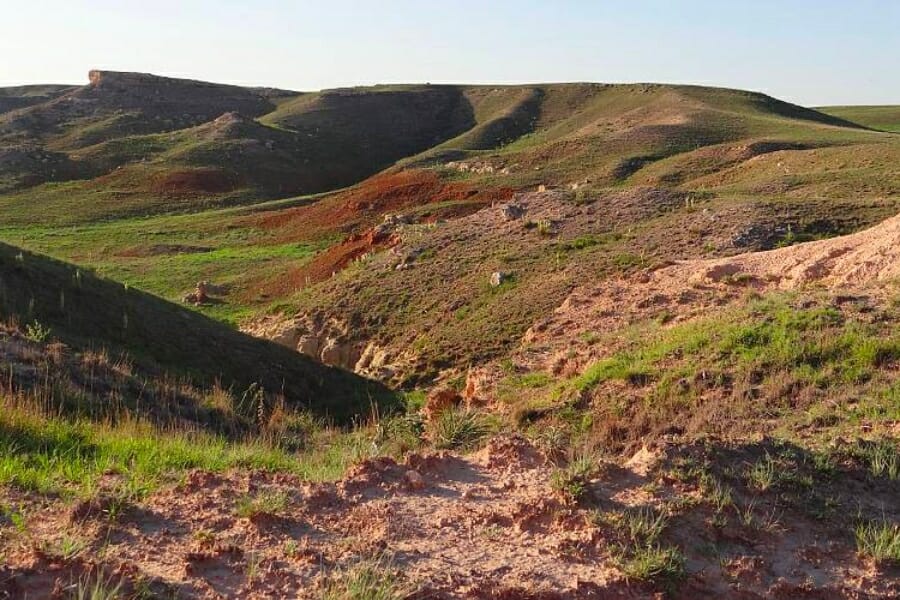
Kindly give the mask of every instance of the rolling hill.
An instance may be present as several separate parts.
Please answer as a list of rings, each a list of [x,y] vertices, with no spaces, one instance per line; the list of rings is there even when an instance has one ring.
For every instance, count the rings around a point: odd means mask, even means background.
[[[221,385],[239,396],[249,389],[259,387],[272,395],[282,396],[289,406],[305,408],[323,416],[342,421],[369,410],[373,401],[388,400],[390,395],[381,386],[345,372],[324,366],[269,342],[249,337],[197,313],[166,302],[144,292],[96,276],[87,270],[0,244],[0,315],[5,320],[50,331],[53,338],[78,349],[129,355],[138,368],[159,378],[182,377],[199,386]]]
[[[231,86],[133,73],[92,71],[87,86],[33,86],[0,91],[0,597],[314,597],[319,598],[880,597],[897,597],[900,357],[896,248],[900,221],[900,142],[892,107],[805,108],[749,91],[666,84],[391,85],[304,92]]]
[[[887,106],[843,106],[823,107],[818,110],[822,112],[875,130],[900,133],[900,106]]]
[[[659,185],[687,184],[690,178],[721,171],[753,156],[783,149],[797,150],[881,141],[877,135],[843,119],[750,92],[689,86],[577,84],[521,86],[381,86],[303,93],[212,84],[142,74],[92,71],[89,84],[81,87],[9,88],[0,95],[24,106],[0,114],[0,194],[0,205],[23,221],[39,205],[46,221],[77,222],[161,212],[181,212],[333,190],[356,183],[400,161],[403,166],[442,166],[452,161],[451,173],[498,185],[499,173],[514,187],[540,183],[614,185],[640,180]],[[723,145],[741,141],[750,149],[731,153]],[[466,158],[479,163],[470,170]]]
[[[900,138],[836,116],[741,90],[655,84],[612,85],[587,83],[508,86],[391,85],[300,93],[216,85],[136,74],[95,72],[88,87],[46,92],[61,95],[3,115],[4,123],[29,131],[27,145],[8,132],[2,172],[16,189],[0,195],[0,239],[96,269],[101,273],[176,301],[204,278],[228,289],[219,302],[198,308],[207,315],[261,331],[322,318],[337,325],[314,333],[349,343],[354,349],[339,362],[350,369],[370,343],[393,354],[415,348],[418,357],[395,372],[418,379],[504,353],[534,321],[581,280],[685,258],[722,255],[855,231],[893,214],[898,208]],[[535,205],[497,237],[497,216],[489,206],[511,201]],[[511,271],[515,283],[493,292],[483,288],[494,271]],[[253,317],[282,314],[284,323],[260,328]],[[541,186],[555,192],[529,200],[516,198]],[[52,171],[60,181],[42,183]]]

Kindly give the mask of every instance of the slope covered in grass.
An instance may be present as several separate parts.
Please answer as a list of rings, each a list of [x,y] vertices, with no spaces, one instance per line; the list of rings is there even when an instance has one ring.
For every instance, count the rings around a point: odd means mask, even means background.
[[[146,293],[94,275],[88,271],[0,244],[0,308],[4,317],[24,323],[38,323],[64,342],[80,348],[106,348],[115,352],[126,352],[148,368],[167,371],[209,385],[217,381],[239,394],[255,385],[269,393],[282,395],[290,405],[306,407],[320,414],[343,419],[369,411],[371,403],[389,399],[389,395],[380,386],[348,373],[321,365],[269,342],[249,337],[195,312],[174,305]]]
[[[131,73],[93,72],[90,85],[72,89],[37,89],[27,97],[30,105],[0,116],[0,193],[0,210],[22,223],[38,218],[38,209],[72,222],[146,213],[180,211],[337,189],[357,182],[403,160],[419,165],[474,159],[476,169],[451,170],[444,175],[464,175],[492,186],[584,182],[617,186],[654,163],[724,144],[752,144],[752,149],[734,158],[725,147],[687,163],[671,165],[653,178],[668,185],[716,171],[765,152],[878,140],[851,122],[759,94],[737,90],[671,85],[544,84],[523,86],[399,85],[341,89],[302,94],[279,90],[244,88]]]
[[[877,105],[873,106],[832,106],[819,108],[820,112],[827,114],[876,130],[889,132],[900,133],[900,106],[890,105]]]

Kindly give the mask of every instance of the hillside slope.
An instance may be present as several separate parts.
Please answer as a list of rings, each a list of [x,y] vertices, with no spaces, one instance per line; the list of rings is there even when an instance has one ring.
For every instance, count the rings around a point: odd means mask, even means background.
[[[406,354],[394,375],[422,380],[506,353],[526,329],[586,278],[606,278],[670,260],[726,255],[852,232],[898,212],[900,141],[894,134],[866,129],[842,119],[753,92],[679,85],[540,84],[516,86],[379,86],[299,94],[218,86],[137,76],[136,96],[173,87],[172,100],[147,106],[191,100],[212,114],[234,101],[261,105],[172,131],[117,137],[67,150],[70,134],[50,134],[43,148],[8,147],[6,176],[28,187],[0,196],[1,236],[12,243],[89,266],[175,301],[205,278],[228,287],[218,304],[199,307],[203,312],[234,322],[263,313],[303,324],[300,335],[321,338],[315,355],[337,343],[349,350],[329,359],[352,369],[370,343],[391,355]],[[137,106],[126,85],[132,75],[100,75],[99,90],[78,88],[100,106]],[[39,184],[31,165],[69,177],[88,164],[94,179]],[[350,184],[378,172],[349,188],[264,204],[265,198]],[[512,200],[525,214],[507,220],[494,204]],[[495,271],[511,275],[508,284],[492,291],[487,282]],[[270,336],[284,328],[247,323],[248,330]],[[171,211],[185,214],[148,218],[148,214]],[[221,209],[222,204],[246,204],[253,207]],[[135,238],[142,231],[153,231],[152,239]],[[531,196],[541,185],[552,194]]]
[[[709,174],[761,154],[786,149],[801,149],[880,139],[847,121],[751,92],[686,86],[654,85],[559,84],[524,86],[380,86],[305,93],[221,85],[142,74],[92,71],[89,85],[72,89],[6,90],[11,98],[27,97],[27,106],[0,114],[0,195],[0,209],[21,222],[36,218],[35,206],[52,219],[70,222],[157,212],[196,210],[214,205],[250,203],[265,199],[333,190],[356,183],[396,163],[442,167],[444,176],[474,178],[491,186],[519,187],[541,183],[619,185],[652,164],[683,156],[652,176],[652,183],[681,184],[691,175]],[[720,145],[740,141],[751,150],[737,154]]]
[[[66,92],[72,90],[71,86],[59,85],[54,85],[34,85],[0,88],[0,114],[14,110],[45,102],[61,95]]]
[[[889,132],[900,133],[900,106],[882,105],[884,106],[835,106],[819,108],[820,112],[834,116],[872,129]]]
[[[87,271],[0,243],[0,315],[24,324],[35,322],[51,330],[54,337],[78,348],[125,352],[151,372],[165,371],[175,376],[180,375],[207,386],[217,382],[239,394],[256,384],[269,393],[282,395],[290,405],[306,407],[320,414],[343,420],[369,410],[371,402],[390,398],[386,391],[378,385],[348,373],[324,366],[270,343],[238,333],[215,321],[147,294],[95,276]]]

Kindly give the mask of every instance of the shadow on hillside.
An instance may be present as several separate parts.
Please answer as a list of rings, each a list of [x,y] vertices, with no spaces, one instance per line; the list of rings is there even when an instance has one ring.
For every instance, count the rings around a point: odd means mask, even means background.
[[[239,393],[253,386],[261,386],[267,393],[281,395],[290,406],[303,407],[337,422],[345,422],[376,409],[385,414],[397,405],[398,398],[383,385],[342,370],[324,365],[282,346],[241,333],[205,316],[148,294],[99,277],[75,266],[0,244],[0,316],[28,324],[36,321],[52,330],[52,336],[76,348],[107,348],[113,352],[128,353],[140,368],[149,373],[167,373],[186,376],[199,384],[210,385],[216,382]]]

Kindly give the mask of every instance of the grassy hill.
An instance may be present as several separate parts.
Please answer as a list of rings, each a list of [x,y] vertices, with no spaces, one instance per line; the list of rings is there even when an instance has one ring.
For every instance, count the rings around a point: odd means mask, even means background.
[[[46,597],[61,590],[79,597],[259,596],[321,594],[329,598],[420,595],[533,597],[547,584],[599,596],[896,597],[900,559],[898,418],[900,339],[893,255],[897,221],[852,237],[793,246],[861,230],[900,212],[900,142],[887,107],[808,109],[753,92],[681,85],[536,84],[515,86],[395,85],[301,93],[220,85],[125,73],[92,72],[89,86],[0,89],[0,572],[0,597]],[[211,281],[212,299],[196,307],[177,304],[200,281]],[[484,569],[484,554],[470,553],[473,538],[509,570]]]
[[[139,290],[95,276],[90,271],[1,244],[0,249],[0,314],[5,318],[51,331],[53,337],[77,348],[126,353],[147,371],[185,377],[199,385],[212,386],[215,382],[239,395],[252,386],[261,386],[267,393],[283,396],[288,405],[307,409],[340,420],[369,411],[371,403],[390,397],[385,390],[376,384],[342,371],[321,365],[272,343],[247,336],[195,312],[169,303]]]
[[[485,164],[464,173],[492,186],[526,186],[540,183],[618,185],[638,178],[666,186],[725,168],[764,152],[880,141],[876,134],[840,118],[750,92],[689,86],[577,84],[518,86],[378,86],[307,93],[229,86],[139,74],[95,71],[88,86],[65,89],[53,87],[6,90],[5,94],[29,105],[0,114],[0,209],[22,224],[41,214],[41,221],[78,222],[162,212],[181,212],[338,189],[358,182],[400,161],[406,166],[437,165],[469,159]],[[723,145],[740,141],[752,149],[736,155]],[[443,175],[461,175],[453,168]]]
[[[819,108],[820,112],[834,116],[876,130],[900,133],[900,106],[836,106]]]
[[[49,134],[41,150],[9,147],[6,176],[19,181],[19,189],[0,196],[0,239],[96,269],[104,275],[175,301],[204,278],[228,288],[220,303],[198,308],[206,315],[234,324],[265,312],[308,313],[320,310],[352,327],[357,340],[418,349],[421,371],[431,373],[500,354],[584,277],[614,277],[629,270],[680,258],[720,255],[851,232],[892,214],[898,209],[900,138],[754,92],[693,86],[576,84],[505,86],[380,86],[295,94],[117,74],[79,91],[104,106],[140,104],[125,93],[133,76],[140,82],[135,91],[174,89],[171,101],[148,104],[150,112],[180,102],[207,113],[164,133],[81,135],[79,125]],[[513,228],[501,237],[483,229],[497,215],[473,213],[543,184],[563,191],[523,219],[534,227]],[[38,183],[32,164],[67,176],[89,164],[93,178],[20,186],[27,176]],[[391,271],[392,249],[429,255],[408,270]],[[410,225],[380,239],[373,232],[385,215],[401,214]],[[516,284],[488,294],[484,283],[495,270],[514,271]],[[253,104],[242,112],[213,113],[237,102]],[[353,268],[361,258],[381,264],[378,270]],[[297,191],[318,191],[322,194],[290,197]]]

